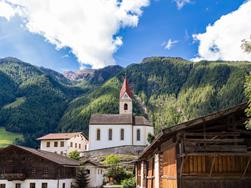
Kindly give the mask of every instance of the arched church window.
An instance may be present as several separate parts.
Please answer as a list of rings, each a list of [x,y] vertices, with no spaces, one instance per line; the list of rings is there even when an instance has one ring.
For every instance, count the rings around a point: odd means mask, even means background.
[[[99,140],[100,140],[100,129],[97,129],[96,134],[96,139]]]
[[[121,129],[120,132],[120,140],[124,140],[124,129]]]
[[[137,141],[140,141],[140,137],[141,137],[140,133],[140,129],[137,129]]]
[[[112,129],[109,129],[108,134],[108,139],[111,140],[112,140]]]
[[[126,102],[124,105],[124,110],[128,110],[128,104]]]

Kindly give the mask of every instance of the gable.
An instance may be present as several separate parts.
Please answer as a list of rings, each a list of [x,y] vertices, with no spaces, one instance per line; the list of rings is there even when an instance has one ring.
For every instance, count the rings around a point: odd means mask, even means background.
[[[124,93],[121,98],[122,99],[131,99],[131,97],[127,94],[129,93],[125,92]]]
[[[164,143],[169,143],[168,140],[176,140],[179,136],[187,134],[197,138],[197,142],[200,138],[205,142],[219,141],[223,143],[224,142],[230,142],[230,146],[233,141],[241,141],[233,139],[236,138],[230,135],[236,134],[241,140],[246,140],[250,138],[251,132],[245,128],[245,123],[247,119],[245,114],[245,110],[248,104],[241,104],[221,111],[210,114],[206,116],[191,120],[169,128],[163,129],[150,146],[147,147],[141,157],[145,157],[149,155],[157,148]],[[223,140],[218,140],[217,137],[223,139],[224,135],[227,138]],[[209,140],[205,139],[204,134],[210,138]],[[241,150],[241,147],[236,148]],[[233,140],[227,139],[228,137]],[[195,140],[189,140],[190,142]],[[247,145],[244,146],[247,147]]]

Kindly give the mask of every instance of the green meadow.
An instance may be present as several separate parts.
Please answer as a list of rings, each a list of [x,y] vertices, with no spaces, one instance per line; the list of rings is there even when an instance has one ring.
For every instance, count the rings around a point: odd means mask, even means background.
[[[14,141],[17,139],[21,139],[24,137],[20,134],[14,133],[6,131],[4,128],[0,128],[0,148],[5,147],[16,142]]]

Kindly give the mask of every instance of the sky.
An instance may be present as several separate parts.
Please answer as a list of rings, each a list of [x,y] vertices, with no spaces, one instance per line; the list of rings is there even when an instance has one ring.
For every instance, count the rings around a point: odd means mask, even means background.
[[[211,60],[251,60],[251,55],[244,52],[240,47],[243,39],[251,40],[251,1],[245,0],[75,0],[71,1],[65,0],[0,0],[0,58],[9,57],[15,57],[37,66],[41,66],[61,72],[86,68],[101,68],[110,65],[120,65],[124,67],[133,63],[140,63],[143,58],[151,56],[164,56],[181,57],[190,61]]]

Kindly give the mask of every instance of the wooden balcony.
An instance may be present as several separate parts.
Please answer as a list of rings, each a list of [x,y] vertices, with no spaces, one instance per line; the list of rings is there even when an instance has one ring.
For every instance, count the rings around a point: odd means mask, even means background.
[[[25,180],[26,177],[24,173],[3,173],[5,174],[1,174],[0,177],[3,177],[1,178],[5,179],[9,181],[20,180],[23,181],[21,180]]]

